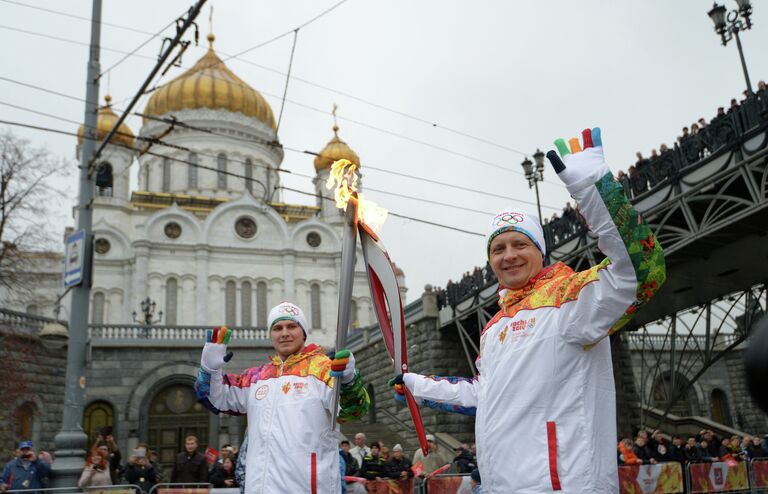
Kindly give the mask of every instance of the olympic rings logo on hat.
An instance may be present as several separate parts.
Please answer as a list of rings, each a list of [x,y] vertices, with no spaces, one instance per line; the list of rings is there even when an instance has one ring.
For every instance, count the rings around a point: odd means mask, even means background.
[[[494,226],[499,227],[513,225],[521,223],[525,220],[525,216],[523,213],[515,212],[504,212],[497,215],[493,220]]]
[[[281,307],[279,311],[284,314],[287,314],[293,316],[297,316],[299,315],[299,311],[298,307],[291,305],[286,304],[282,307]]]

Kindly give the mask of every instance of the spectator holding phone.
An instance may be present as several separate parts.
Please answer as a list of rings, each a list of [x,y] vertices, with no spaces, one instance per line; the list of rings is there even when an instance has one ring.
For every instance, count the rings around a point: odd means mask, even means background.
[[[92,447],[86,459],[85,465],[78,483],[79,489],[84,489],[88,487],[105,486],[112,485],[108,459],[108,455],[101,449]]]
[[[42,451],[36,456],[32,441],[21,441],[19,444],[20,453],[18,457],[7,463],[0,477],[0,490],[4,491],[20,489],[34,489],[43,488],[51,470],[52,457],[49,453]]]
[[[138,448],[133,451],[126,466],[125,476],[128,483],[138,486],[144,492],[149,492],[157,482],[155,470],[150,464],[146,455],[147,451],[143,448]]]

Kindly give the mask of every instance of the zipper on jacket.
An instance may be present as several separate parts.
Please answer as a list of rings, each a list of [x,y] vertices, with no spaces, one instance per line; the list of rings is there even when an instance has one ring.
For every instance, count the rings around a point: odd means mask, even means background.
[[[547,431],[548,457],[550,478],[553,491],[562,490],[560,483],[557,464],[557,447],[556,424],[553,420],[546,423]]]

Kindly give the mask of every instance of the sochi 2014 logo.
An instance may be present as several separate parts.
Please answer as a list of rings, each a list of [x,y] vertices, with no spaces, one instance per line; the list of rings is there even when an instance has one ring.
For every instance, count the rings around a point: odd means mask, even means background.
[[[497,228],[507,226],[512,226],[521,223],[525,220],[525,216],[523,213],[515,212],[503,212],[497,215],[496,215],[493,221],[494,224]]]

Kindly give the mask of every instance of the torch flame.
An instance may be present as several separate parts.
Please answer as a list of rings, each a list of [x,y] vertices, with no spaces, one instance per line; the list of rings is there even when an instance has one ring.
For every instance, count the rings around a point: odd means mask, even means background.
[[[338,208],[346,210],[347,205],[351,198],[353,193],[358,191],[359,175],[356,173],[357,165],[345,159],[341,159],[334,162],[331,168],[329,177],[326,183],[326,189],[334,189],[334,197]],[[386,219],[388,212],[387,210],[364,198],[363,194],[358,194],[358,210],[359,220],[375,232],[379,231]]]

